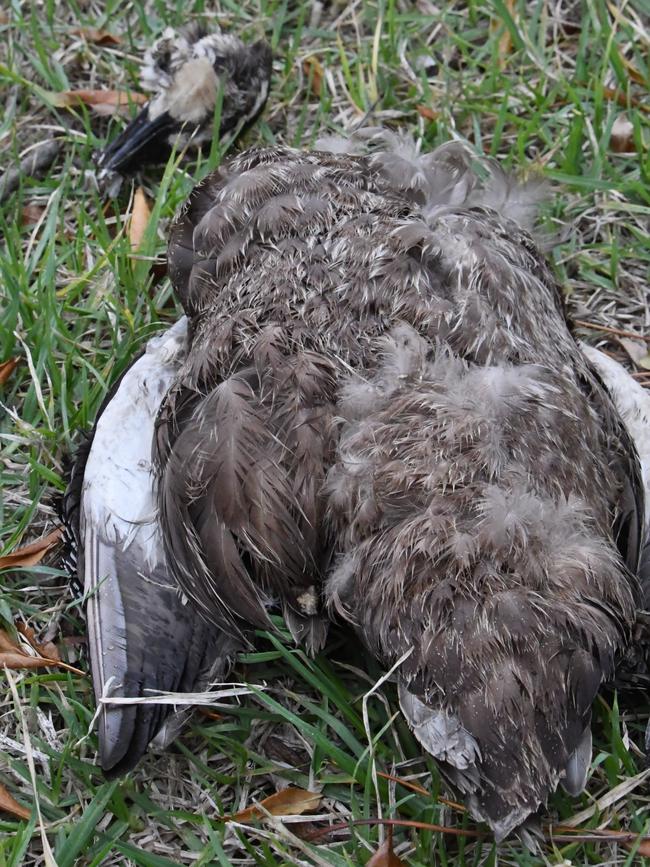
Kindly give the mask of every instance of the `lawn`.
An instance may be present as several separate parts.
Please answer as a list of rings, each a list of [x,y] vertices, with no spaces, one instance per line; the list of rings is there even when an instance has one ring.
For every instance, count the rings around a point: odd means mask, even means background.
[[[0,11],[0,161],[4,173],[36,143],[57,138],[60,153],[44,179],[26,178],[0,205],[0,289],[3,300],[0,360],[19,359],[1,387],[1,553],[46,535],[57,526],[54,498],[64,487],[64,459],[91,423],[106,391],[148,339],[179,313],[162,265],[168,224],[193,185],[233,147],[277,142],[309,147],[322,132],[344,130],[364,121],[404,128],[421,137],[425,149],[457,136],[516,171],[535,166],[552,182],[553,196],[544,214],[543,236],[559,241],[551,253],[580,336],[609,350],[650,385],[648,350],[650,238],[650,5],[648,0],[472,0],[446,3],[429,0],[214,0],[67,0],[8,0]],[[586,793],[578,800],[558,793],[549,800],[540,852],[530,854],[516,838],[497,847],[447,796],[433,762],[427,759],[400,718],[394,685],[377,682],[383,673],[336,629],[324,654],[315,661],[273,635],[260,634],[256,649],[241,658],[232,678],[252,685],[249,696],[194,717],[173,750],[148,756],[128,778],[106,783],[95,763],[94,703],[89,677],[61,669],[13,670],[0,684],[0,784],[32,814],[28,821],[0,812],[0,865],[79,864],[365,865],[386,835],[377,820],[348,827],[350,821],[383,817],[416,824],[394,828],[394,850],[406,865],[465,865],[632,864],[641,861],[634,844],[612,832],[594,841],[594,829],[650,835],[643,735],[650,708],[646,695],[603,695],[595,707],[593,765]],[[179,26],[198,16],[248,38],[267,37],[275,53],[273,83],[266,111],[242,142],[217,142],[199,158],[175,158],[139,178],[153,208],[141,246],[133,253],[127,225],[135,186],[127,182],[116,199],[101,197],[93,177],[93,151],[121,129],[125,118],[103,116],[87,106],[60,107],[62,92],[79,89],[138,89],[138,58],[165,25]],[[0,627],[15,637],[15,624],[27,623],[42,641],[54,641],[65,660],[85,671],[84,613],[65,579],[56,547],[38,566],[0,573]],[[316,814],[279,822],[270,816],[250,826],[219,820],[290,785],[323,793]],[[580,828],[581,840],[556,829],[557,824]],[[445,825],[443,834],[420,825]],[[92,30],[109,30],[113,42]]]

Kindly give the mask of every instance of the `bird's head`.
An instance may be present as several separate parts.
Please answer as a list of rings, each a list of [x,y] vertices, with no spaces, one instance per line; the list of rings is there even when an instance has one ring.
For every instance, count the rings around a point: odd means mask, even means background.
[[[265,41],[259,41],[247,46],[236,36],[215,32],[207,34],[196,25],[179,31],[168,28],[146,53],[141,74],[141,85],[152,94],[151,99],[118,137],[99,153],[97,163],[102,175],[127,173],[144,164],[165,159],[172,145],[199,147],[213,138],[213,120],[217,103],[221,99],[220,128],[221,135],[253,120],[263,107],[268,94],[271,70],[271,49]]]

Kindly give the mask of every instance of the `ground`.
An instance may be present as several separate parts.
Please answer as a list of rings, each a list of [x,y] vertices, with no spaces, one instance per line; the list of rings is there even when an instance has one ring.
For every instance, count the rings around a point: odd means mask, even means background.
[[[267,109],[244,143],[279,142],[309,146],[322,131],[345,130],[372,112],[371,123],[405,127],[430,147],[455,136],[516,170],[541,169],[553,185],[541,232],[558,243],[551,254],[581,336],[624,359],[632,353],[637,378],[647,380],[648,286],[650,11],[646,1],[476,0],[436,3],[426,0],[242,0],[129,0],[12,1],[0,11],[0,84],[5,111],[0,121],[0,162],[9,170],[37,141],[60,139],[60,155],[44,179],[27,179],[0,204],[0,285],[4,300],[0,363],[16,356],[19,363],[1,388],[1,550],[9,551],[56,528],[53,497],[64,486],[64,457],[92,420],[106,390],[150,335],[178,314],[169,283],[151,259],[164,256],[168,222],[191,188],[222,155],[216,143],[210,154],[151,170],[141,180],[154,208],[139,254],[132,255],[126,221],[133,189],[129,183],[113,201],[99,196],[93,177],[93,150],[119,131],[124,119],[102,117],[86,107],[56,108],[57,94],[74,89],[137,88],[138,57],[161,29],[199,17],[250,38],[266,36],[275,51],[273,83]],[[330,822],[382,816],[467,830],[459,835],[415,827],[395,827],[394,850],[409,865],[636,864],[640,856],[610,835],[605,841],[570,841],[549,831],[539,853],[530,855],[516,839],[496,848],[445,795],[438,775],[398,717],[394,687],[387,682],[363,700],[381,673],[339,634],[316,662],[267,634],[239,664],[234,678],[266,687],[211,715],[196,715],[173,751],[147,757],[128,779],[106,782],[95,765],[94,706],[89,678],[56,669],[14,671],[0,685],[0,783],[25,806],[40,805],[42,825],[0,813],[0,865],[72,864],[299,864],[366,864],[385,832],[376,822],[314,836]],[[650,710],[644,692],[629,700],[606,694],[595,707],[595,756],[587,791],[579,800],[553,795],[543,821],[592,828],[650,833],[642,735]],[[56,549],[38,567],[1,574],[0,628],[24,621],[84,670],[84,616],[61,571]],[[268,820],[256,828],[220,822],[221,817],[290,784],[323,791],[317,816],[282,825]],[[108,30],[121,41],[100,44],[89,28]]]

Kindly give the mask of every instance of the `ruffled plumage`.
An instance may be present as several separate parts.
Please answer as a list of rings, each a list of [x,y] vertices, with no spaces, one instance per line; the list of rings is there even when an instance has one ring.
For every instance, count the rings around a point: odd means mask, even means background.
[[[525,226],[529,225],[542,188],[537,180],[518,185],[491,161],[478,161],[458,142],[423,155],[406,139],[374,132],[358,141],[308,153],[282,147],[253,150],[234,158],[196,187],[171,230],[168,271],[190,322],[190,346],[161,402],[155,433],[157,503],[167,569],[217,635],[244,642],[254,625],[267,625],[269,607],[280,605],[295,636],[313,651],[324,644],[326,609],[347,619],[383,665],[397,669],[400,703],[416,736],[466,798],[470,811],[503,838],[539,808],[558,784],[579,792],[590,766],[590,705],[628,643],[641,595],[637,574],[647,530],[641,471],[634,444],[601,379],[577,346],[566,322],[560,288]]]
[[[224,594],[223,550],[204,546],[198,561],[176,544],[175,509],[185,502],[183,534],[224,489],[206,459],[197,480],[179,443],[185,435],[205,443],[215,395],[229,383],[246,382],[241,399],[255,419],[255,448],[234,437],[251,457],[252,488],[238,503],[242,516],[265,500],[264,484],[281,492],[283,521],[267,527],[270,537],[257,550],[233,523],[216,544],[232,546],[246,569],[230,587],[233,608],[254,589],[283,597],[287,609],[300,616],[297,592],[328,575],[318,564],[334,559],[325,586],[329,605],[347,617],[380,660],[390,667],[410,651],[399,672],[402,706],[419,739],[441,759],[449,777],[466,793],[471,811],[503,837],[539,807],[561,780],[574,791],[585,781],[591,703],[629,637],[639,596],[636,578],[643,531],[642,485],[633,446],[601,382],[580,353],[566,323],[560,290],[531,238],[516,220],[530,222],[541,184],[517,185],[490,161],[476,162],[466,148],[453,142],[423,156],[402,138],[372,134],[359,144],[309,154],[280,147],[240,155],[198,186],[171,233],[169,273],[194,327],[194,342],[175,389],[166,400],[161,444],[161,503],[168,553],[186,593],[210,608],[206,593]],[[268,566],[287,543],[292,546],[282,584]],[[310,447],[296,460],[296,433],[309,423]],[[297,366],[314,368],[307,388],[293,378]],[[297,480],[299,470],[313,481],[307,501]],[[215,456],[224,445],[216,424],[209,444]]]

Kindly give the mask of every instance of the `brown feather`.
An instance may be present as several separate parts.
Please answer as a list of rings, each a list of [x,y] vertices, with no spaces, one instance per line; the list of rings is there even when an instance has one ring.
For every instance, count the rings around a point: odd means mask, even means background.
[[[466,148],[452,143],[423,156],[402,140],[385,136],[355,155],[270,148],[241,154],[199,185],[172,230],[169,255],[172,280],[193,324],[193,346],[159,427],[164,519],[168,527],[169,557],[186,592],[219,619],[227,608],[243,621],[262,623],[267,602],[279,596],[294,634],[322,637],[318,616],[319,579],[328,570],[326,596],[387,667],[410,652],[399,672],[401,704],[422,743],[439,758],[448,777],[467,795],[470,810],[503,837],[538,807],[565,776],[573,790],[584,776],[591,702],[628,638],[638,593],[635,577],[643,508],[637,459],[607,394],[582,357],[565,322],[561,292],[530,236],[507,213],[529,222],[540,185],[517,185],[490,162],[478,173]]]

